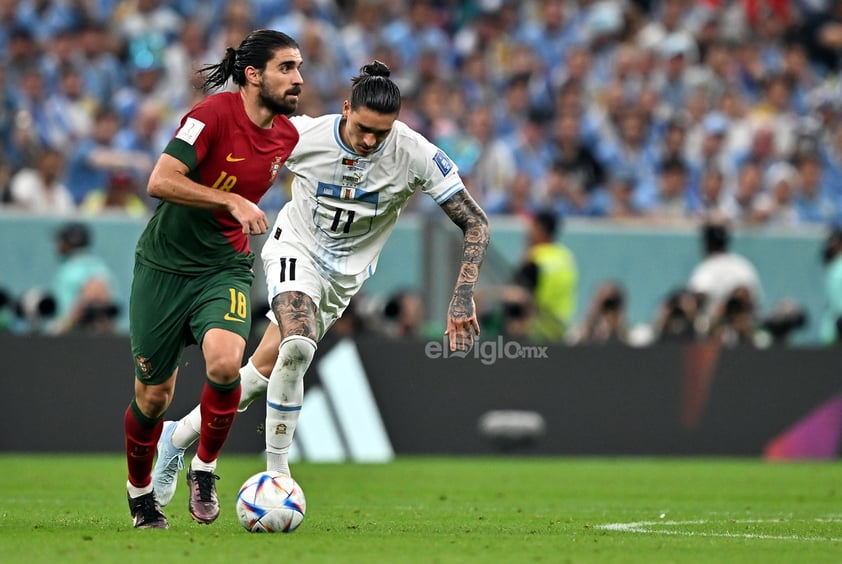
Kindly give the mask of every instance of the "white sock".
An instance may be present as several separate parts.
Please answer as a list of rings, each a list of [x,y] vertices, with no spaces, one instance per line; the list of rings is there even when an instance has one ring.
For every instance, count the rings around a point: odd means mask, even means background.
[[[190,413],[178,421],[172,436],[172,442],[174,446],[185,449],[192,445],[199,437],[201,428],[201,414],[200,407],[198,404]]]
[[[205,462],[198,458],[197,453],[193,458],[190,464],[190,468],[194,471],[198,471],[215,472],[217,460],[210,462]]]
[[[279,355],[272,372],[267,389],[267,403],[265,433],[266,439],[267,470],[280,472],[289,475],[288,456],[303,400],[304,390],[303,377],[313,358],[317,346],[314,341],[306,337],[294,335],[284,339],[279,348]]]
[[[241,398],[238,411],[243,412],[257,398],[265,393],[268,385],[268,378],[264,377],[255,367],[250,358],[247,364],[240,368],[241,388]],[[197,405],[188,415],[178,421],[178,425],[172,435],[172,443],[179,448],[188,448],[199,438],[201,427],[201,415],[200,406]]]
[[[254,365],[250,357],[247,364],[242,367],[239,372],[241,380],[241,397],[239,405],[238,412],[244,412],[254,400],[265,394],[267,390],[269,379],[258,371]]]
[[[129,496],[133,499],[149,493],[153,490],[153,486],[151,483],[147,486],[142,488],[137,487],[132,485],[131,482],[127,481],[127,489]]]

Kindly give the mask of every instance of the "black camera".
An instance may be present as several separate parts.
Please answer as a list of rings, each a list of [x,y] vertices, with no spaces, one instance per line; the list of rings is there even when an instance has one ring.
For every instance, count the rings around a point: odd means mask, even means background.
[[[621,295],[617,294],[610,294],[603,300],[602,305],[603,310],[608,311],[616,311],[622,308],[623,304],[623,299]]]
[[[799,307],[778,313],[772,314],[765,318],[761,326],[771,335],[774,340],[779,341],[783,340],[794,331],[804,327],[807,323],[808,317],[805,311]]]

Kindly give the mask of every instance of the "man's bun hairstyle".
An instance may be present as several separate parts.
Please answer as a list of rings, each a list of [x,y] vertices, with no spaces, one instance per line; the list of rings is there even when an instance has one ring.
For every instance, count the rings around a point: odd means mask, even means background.
[[[375,112],[383,114],[398,114],[401,106],[401,94],[399,88],[390,78],[391,70],[386,64],[376,60],[361,67],[359,75],[351,79],[352,85],[350,100],[351,110],[357,110],[361,108],[367,108]]]
[[[375,59],[374,61],[363,66],[360,71],[361,76],[382,76],[387,78],[390,77],[391,71],[389,67],[384,63]]]

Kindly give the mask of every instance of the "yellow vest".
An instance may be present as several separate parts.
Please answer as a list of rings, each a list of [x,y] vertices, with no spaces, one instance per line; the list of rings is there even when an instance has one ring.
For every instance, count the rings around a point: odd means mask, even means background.
[[[560,244],[544,243],[533,247],[530,253],[532,261],[538,268],[537,281],[533,297],[537,312],[537,318],[535,322],[535,337],[542,340],[556,341],[561,339],[572,322],[576,310],[578,277],[578,271],[574,256],[568,248]]]

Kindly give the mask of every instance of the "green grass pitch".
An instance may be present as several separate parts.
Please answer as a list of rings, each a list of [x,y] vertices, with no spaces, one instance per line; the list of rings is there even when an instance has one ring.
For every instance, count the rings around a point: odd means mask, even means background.
[[[174,500],[165,510],[172,526],[168,531],[132,529],[125,496],[125,464],[121,455],[30,455],[0,454],[0,563],[230,563],[271,562],[279,564],[323,563],[600,562],[809,562],[842,562],[842,466],[839,462],[774,463],[745,459],[647,458],[403,457],[386,465],[322,465],[299,463],[292,467],[308,499],[307,519],[294,534],[250,534],[240,527],[232,505],[240,483],[263,467],[261,457],[222,455],[218,469],[222,515],[210,526],[193,523],[186,510],[186,488],[182,482]]]

